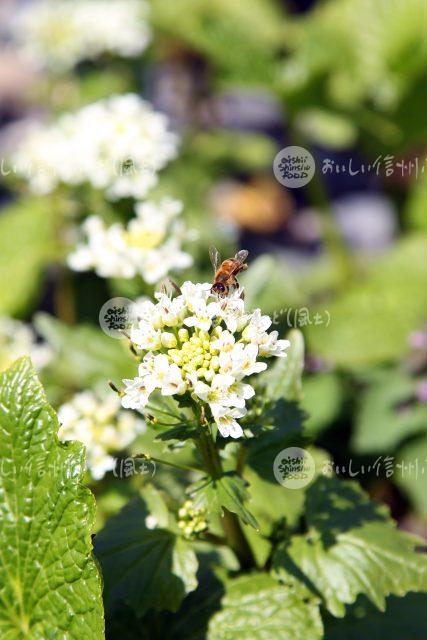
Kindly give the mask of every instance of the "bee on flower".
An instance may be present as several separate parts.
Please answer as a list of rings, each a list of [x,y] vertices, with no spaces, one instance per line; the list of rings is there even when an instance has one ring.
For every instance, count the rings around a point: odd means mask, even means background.
[[[145,423],[130,412],[120,411],[120,399],[116,396],[108,396],[92,391],[85,391],[76,394],[66,403],[61,406],[58,411],[58,417],[61,425],[57,435],[61,441],[78,440],[86,446],[87,466],[93,479],[98,480],[104,477],[105,473],[115,468],[116,460],[111,454],[120,452],[132,443],[138,435],[145,430]]]
[[[82,0],[39,0],[36,2],[28,3],[18,12],[12,27],[14,40],[22,53],[34,64],[60,73],[67,72],[83,60],[94,60],[106,53],[112,54],[125,58],[133,58],[142,53],[150,42],[151,34],[147,21],[148,13],[148,6],[144,0]]]
[[[148,284],[157,283],[172,271],[184,269],[192,265],[192,257],[181,249],[183,241],[193,239],[194,235],[186,229],[184,222],[178,218],[182,210],[182,202],[169,198],[164,198],[157,203],[152,202],[138,203],[135,208],[136,215],[125,228],[120,222],[107,228],[100,217],[92,216],[85,221],[82,230],[88,241],[78,245],[68,258],[68,264],[73,270],[84,271],[93,269],[101,277],[113,277],[132,278],[139,274]]]
[[[130,197],[143,200],[147,193],[157,182],[157,173],[177,155],[178,137],[169,130],[167,118],[153,109],[150,104],[134,93],[110,97],[85,106],[76,112],[62,115],[57,121],[49,125],[36,124],[28,129],[11,159],[18,174],[28,181],[29,187],[34,193],[45,194],[52,192],[61,184],[72,186],[88,184],[95,189],[102,190],[107,198],[113,200]]]
[[[137,377],[123,381],[122,403],[125,408],[135,409],[143,413],[151,394],[158,389],[162,395],[181,396],[187,394],[197,403],[202,406],[206,416],[214,422],[223,437],[240,438],[244,431],[238,421],[246,415],[246,401],[254,396],[255,390],[245,379],[266,369],[267,365],[266,359],[272,356],[285,358],[289,340],[279,340],[277,331],[268,332],[273,321],[258,310],[248,314],[239,289],[232,292],[226,297],[222,297],[213,292],[211,283],[199,283],[185,282],[176,298],[160,292],[155,294],[156,302],[146,301],[138,304],[139,320],[130,332],[130,340],[141,358]]]

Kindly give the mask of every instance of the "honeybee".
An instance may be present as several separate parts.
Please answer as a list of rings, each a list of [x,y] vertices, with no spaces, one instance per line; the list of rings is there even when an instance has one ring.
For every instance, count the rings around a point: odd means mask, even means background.
[[[211,246],[209,251],[211,260],[215,275],[214,276],[214,282],[211,288],[212,292],[224,297],[228,295],[230,291],[230,287],[234,287],[238,288],[239,284],[236,277],[240,272],[245,270],[249,267],[245,262],[249,252],[245,250],[238,251],[234,257],[222,261],[218,250],[213,246]]]

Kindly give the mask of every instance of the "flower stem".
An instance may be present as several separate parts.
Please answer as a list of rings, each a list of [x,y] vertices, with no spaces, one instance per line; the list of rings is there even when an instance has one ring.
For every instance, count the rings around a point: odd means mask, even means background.
[[[255,566],[255,560],[251,549],[245,536],[237,515],[223,508],[223,514],[221,522],[227,542],[238,558],[242,569],[247,570]],[[222,463],[217,449],[211,435],[207,432],[206,427],[201,427],[200,434],[197,443],[199,450],[207,471],[214,481],[219,478],[223,473]]]
[[[152,461],[158,464],[169,466],[176,469],[183,471],[196,472],[200,474],[201,470],[191,466],[182,464],[175,463],[149,455],[142,454],[138,454],[133,457],[144,459],[142,460]]]

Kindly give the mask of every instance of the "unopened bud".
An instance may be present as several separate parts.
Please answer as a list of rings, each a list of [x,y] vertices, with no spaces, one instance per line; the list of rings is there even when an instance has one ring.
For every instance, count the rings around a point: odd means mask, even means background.
[[[180,328],[178,331],[178,337],[181,342],[187,342],[189,339],[189,335],[188,330],[184,328]]]
[[[167,332],[163,332],[161,335],[161,342],[163,346],[164,347],[169,349],[171,348],[175,348],[177,345],[177,340],[175,336],[171,333]]]

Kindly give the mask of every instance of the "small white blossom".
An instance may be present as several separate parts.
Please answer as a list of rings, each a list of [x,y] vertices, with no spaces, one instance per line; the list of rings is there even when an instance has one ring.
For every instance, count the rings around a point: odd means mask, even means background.
[[[123,382],[125,385],[125,394],[122,399],[122,404],[124,408],[131,409],[135,409],[139,410],[141,406],[146,406],[150,395],[155,388],[146,384],[150,381],[144,376],[138,376],[133,379],[124,379]]]
[[[120,411],[120,400],[117,396],[111,395],[104,397],[91,391],[78,393],[67,403],[61,406],[58,411],[59,420],[61,424],[58,434],[59,439],[63,441],[72,440],[80,440],[86,447],[87,465],[92,477],[96,480],[101,479],[107,471],[114,469],[115,459],[111,454],[125,449],[145,427],[144,423],[129,412]]]
[[[170,272],[192,266],[192,257],[181,249],[181,242],[189,237],[180,221],[176,221],[170,215],[170,208],[182,203],[165,197],[158,203],[145,203],[150,209],[155,221],[148,220],[146,205],[137,207],[138,216],[130,221],[126,228],[120,222],[107,227],[98,216],[90,216],[81,227],[88,241],[78,245],[68,258],[68,264],[74,271],[83,271],[94,269],[99,276],[130,278],[140,275],[147,283],[153,284],[161,280]],[[176,312],[171,309],[171,317]]]
[[[153,110],[150,104],[135,94],[124,94],[107,98],[83,107],[75,113],[65,114],[51,125],[35,125],[29,128],[11,159],[18,173],[27,179],[30,189],[39,194],[51,193],[61,183],[71,186],[87,184],[104,191],[107,198],[114,200],[131,196],[138,200],[145,198],[147,193],[157,182],[157,173],[177,154],[178,137],[168,130],[168,121],[164,115]],[[138,222],[134,223],[136,229],[129,230],[137,235],[141,226],[144,237],[149,230],[152,238],[156,232],[163,234],[162,228],[156,229],[158,222],[154,204],[137,207]],[[167,225],[178,212],[176,200],[163,205],[164,211],[159,224],[167,217]]]
[[[243,431],[240,425],[236,420],[245,416],[246,412],[244,409],[236,409],[238,408],[231,409],[223,408],[217,413],[213,415],[220,432],[223,437],[239,438],[243,435]]]
[[[192,315],[188,317],[184,320],[184,324],[189,327],[195,327],[204,331],[209,331],[210,327],[211,327],[213,318],[219,315],[220,309],[220,305],[216,302],[206,303],[205,299],[199,299],[192,304]]]
[[[53,358],[53,351],[47,344],[38,342],[32,327],[18,320],[8,317],[0,317],[0,371],[6,369],[17,359],[23,356],[29,356],[36,370],[41,370],[50,363]]]
[[[285,351],[290,345],[289,340],[278,340],[278,331],[274,331],[269,334],[266,332],[260,336],[258,343],[259,349],[259,354],[264,357],[271,356],[282,357],[286,356]]]
[[[255,342],[268,330],[272,323],[272,321],[270,317],[266,315],[262,316],[261,312],[258,308],[252,315],[249,322],[247,326],[243,332],[243,337],[250,342]]]
[[[286,355],[285,351],[290,344],[288,340],[278,340],[278,332],[274,331],[270,333],[267,332],[272,323],[270,316],[262,316],[260,310],[256,310],[242,334],[245,341],[258,345],[259,353],[262,357],[273,356],[282,357]]]
[[[211,293],[211,285],[207,283],[199,284],[185,282],[181,288],[181,294],[173,298],[161,293],[156,294],[157,305],[146,301],[138,303],[139,319],[130,334],[135,347],[140,349],[142,360],[138,370],[138,376],[132,380],[124,380],[123,406],[143,411],[149,400],[150,395],[156,388],[164,395],[180,395],[188,393],[196,400],[205,404],[222,435],[237,438],[244,433],[237,420],[246,414],[246,401],[254,396],[255,390],[243,379],[266,369],[266,363],[259,360],[261,353],[257,342],[262,341],[265,355],[286,355],[285,350],[290,342],[277,340],[276,331],[269,335],[265,329],[272,321],[257,310],[251,314],[245,311],[243,300],[234,297],[220,298]]]
[[[147,46],[150,40],[150,31],[146,21],[148,12],[148,5],[142,0],[58,0],[40,0],[26,4],[17,15],[13,25],[13,36],[20,49],[32,62],[59,72],[67,71],[82,61],[95,59],[105,53],[111,53],[126,58],[138,56]]]
[[[233,334],[227,330],[219,332],[219,337],[213,340],[212,344],[213,348],[217,350],[221,353],[227,353],[231,352],[234,348],[235,344],[235,338]]]
[[[231,370],[234,376],[238,379],[258,373],[266,369],[268,365],[264,362],[258,362],[257,358],[261,353],[257,345],[252,343],[244,345],[240,342],[231,350]],[[275,354],[267,354],[270,355],[277,355]]]

